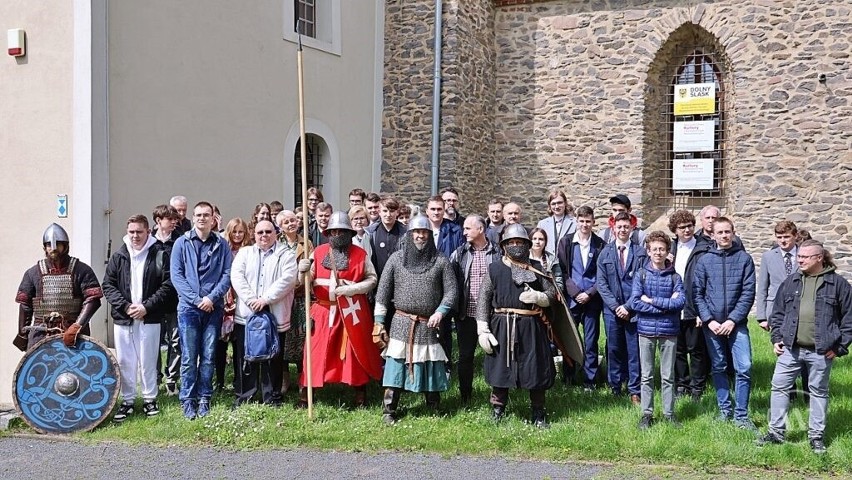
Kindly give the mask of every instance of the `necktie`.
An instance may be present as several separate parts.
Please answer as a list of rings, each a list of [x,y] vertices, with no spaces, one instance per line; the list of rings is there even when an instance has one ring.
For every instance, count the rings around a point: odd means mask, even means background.
[[[620,246],[618,247],[619,253],[619,257],[621,265],[623,272],[626,268],[626,253],[625,255],[626,246]]]
[[[785,267],[786,275],[788,276],[792,273],[792,269],[791,254],[792,253],[788,252],[786,253],[785,254]]]

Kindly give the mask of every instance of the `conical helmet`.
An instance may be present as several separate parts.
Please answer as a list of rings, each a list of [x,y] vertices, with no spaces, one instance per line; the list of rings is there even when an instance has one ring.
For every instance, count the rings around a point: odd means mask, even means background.
[[[502,236],[501,245],[505,244],[508,240],[515,239],[519,238],[525,240],[531,247],[532,243],[526,229],[523,225],[517,223],[506,226],[503,231]]]
[[[408,227],[408,231],[414,230],[423,229],[431,231],[432,229],[429,221],[427,217],[422,215],[416,215],[409,220]]]
[[[50,244],[52,249],[56,249],[57,242],[63,242],[70,243],[68,235],[64,228],[56,223],[51,223],[45,230],[43,234],[43,245]]]
[[[334,212],[330,218],[329,223],[325,230],[326,231],[337,229],[341,229],[353,231],[349,217],[347,213],[342,211]]]

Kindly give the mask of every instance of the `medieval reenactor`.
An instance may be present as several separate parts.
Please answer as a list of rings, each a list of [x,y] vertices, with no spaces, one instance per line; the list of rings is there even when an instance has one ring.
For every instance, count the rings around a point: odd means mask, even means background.
[[[373,345],[372,338],[373,321],[367,295],[377,284],[376,272],[365,251],[351,242],[355,233],[345,212],[338,211],[331,216],[328,226],[322,233],[329,238],[328,243],[318,246],[309,259],[300,260],[299,272],[309,272],[305,283],[313,282],[313,290],[317,300],[311,307],[310,312],[313,328],[311,339],[311,359],[306,348],[304,362],[311,362],[311,384],[313,388],[321,388],[327,383],[342,383],[352,386],[355,391],[355,406],[364,406],[366,399],[366,384],[372,379],[378,380],[381,376],[381,360],[379,350]],[[307,368],[302,371],[299,406],[307,408]]]
[[[62,333],[65,346],[75,346],[78,332],[89,336],[89,320],[101,305],[102,290],[98,280],[91,267],[78,259],[69,255],[69,238],[67,233],[59,224],[53,223],[44,231],[43,238],[44,258],[25,272],[16,296],[16,302],[20,304],[18,334],[14,341],[15,345],[24,352],[49,334]]]
[[[389,425],[395,424],[397,417],[397,408],[402,390],[425,393],[427,407],[436,410],[440,404],[440,392],[448,389],[447,356],[439,341],[439,328],[442,320],[455,306],[458,294],[456,277],[447,257],[437,250],[429,220],[419,215],[411,219],[400,250],[393,253],[386,264],[376,295],[374,341],[381,349],[386,341],[384,378],[383,421]],[[395,307],[389,337],[385,329],[387,310],[392,301]]]
[[[479,343],[485,352],[485,381],[493,388],[490,399],[493,418],[499,421],[504,415],[510,388],[528,389],[532,414],[531,422],[538,428],[548,428],[545,413],[545,393],[554,383],[555,373],[544,309],[556,301],[556,291],[552,283],[547,281],[538,262],[529,258],[529,252],[532,244],[524,227],[518,223],[505,227],[501,244],[504,254],[502,261],[491,263],[480,287],[476,316],[478,328]]]

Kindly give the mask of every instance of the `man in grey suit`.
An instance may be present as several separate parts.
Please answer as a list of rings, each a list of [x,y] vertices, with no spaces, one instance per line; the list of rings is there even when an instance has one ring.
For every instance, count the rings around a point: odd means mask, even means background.
[[[756,316],[760,326],[767,332],[770,328],[768,320],[773,310],[773,304],[780,285],[789,275],[799,272],[799,267],[796,257],[798,248],[796,244],[798,229],[792,221],[784,220],[777,223],[774,228],[776,243],[774,247],[764,252],[761,258],[759,274],[757,280],[756,302],[757,306]],[[802,388],[803,392],[808,392],[808,372],[807,365],[802,365]],[[791,399],[796,397],[795,391],[790,391]]]
[[[761,327],[765,330],[769,331],[768,318],[772,311],[776,293],[781,283],[791,274],[800,271],[796,259],[797,250],[796,241],[798,231],[796,225],[791,221],[784,220],[775,224],[774,233],[777,245],[762,254],[757,282],[756,303],[757,307],[757,319]]]

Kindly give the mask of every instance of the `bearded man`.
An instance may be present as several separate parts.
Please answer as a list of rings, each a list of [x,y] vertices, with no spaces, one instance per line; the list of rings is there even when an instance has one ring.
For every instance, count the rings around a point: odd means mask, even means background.
[[[382,372],[379,351],[372,343],[373,320],[370,313],[367,295],[377,285],[377,274],[364,249],[351,243],[355,232],[346,213],[339,210],[332,215],[323,234],[328,238],[328,243],[318,246],[309,259],[299,261],[299,272],[306,274],[305,285],[312,283],[316,302],[311,306],[310,315],[313,325],[313,334],[311,338],[311,359],[304,350],[304,362],[312,362],[311,385],[315,388],[321,388],[327,383],[342,383],[352,386],[355,392],[354,404],[358,408],[366,403],[366,385],[370,379],[380,379]],[[301,380],[299,407],[307,407],[307,369],[303,369]]]
[[[66,346],[75,346],[78,333],[89,335],[89,321],[101,305],[103,294],[100,284],[91,267],[76,258],[69,255],[69,238],[67,233],[59,224],[53,223],[43,232],[43,247],[46,257],[25,272],[16,296],[16,301],[19,305],[19,332],[13,343],[22,351],[32,348],[38,341],[53,333],[63,333],[63,340]]]
[[[408,232],[399,250],[391,255],[385,266],[376,296],[374,342],[382,348],[386,345],[383,385],[386,389],[383,398],[383,421],[388,425],[394,424],[398,418],[397,409],[401,391],[424,392],[428,408],[436,410],[440,402],[440,392],[448,389],[447,366],[448,358],[439,341],[439,329],[441,322],[455,306],[458,294],[456,277],[448,259],[437,250],[432,235],[432,228],[427,217],[419,215],[410,219]],[[384,326],[388,309],[392,301],[395,307],[389,338]]]
[[[504,415],[510,387],[528,389],[532,414],[531,422],[538,428],[547,428],[545,409],[545,393],[554,383],[555,371],[543,309],[556,302],[556,292],[552,282],[546,281],[541,266],[537,261],[529,259],[529,252],[532,245],[525,228],[519,224],[510,224],[504,230],[501,246],[505,254],[501,261],[491,263],[480,287],[476,313],[478,340],[486,355],[484,367],[486,381],[492,388],[490,401],[494,420],[500,421]]]

